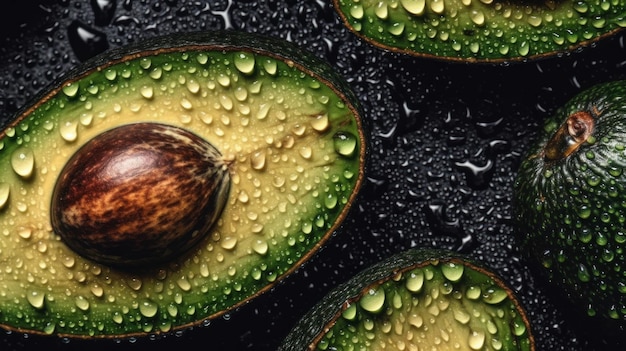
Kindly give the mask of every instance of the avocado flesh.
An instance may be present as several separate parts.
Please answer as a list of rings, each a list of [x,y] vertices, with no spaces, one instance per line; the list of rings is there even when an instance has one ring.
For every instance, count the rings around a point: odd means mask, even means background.
[[[391,50],[413,55],[459,61],[508,61],[529,59],[568,51],[610,34],[626,26],[626,4],[622,2],[610,2],[599,0],[532,1],[448,0],[334,0],[336,9],[349,29],[372,44]]]
[[[493,273],[459,254],[453,254],[442,250],[412,249],[397,254],[362,271],[332,291],[306,314],[288,335],[280,349],[281,351],[310,350],[494,350],[534,350],[534,341],[525,312],[510,289]]]
[[[574,97],[547,119],[536,140],[530,147],[520,166],[514,185],[514,206],[517,236],[523,252],[549,281],[558,295],[565,297],[579,314],[599,317],[609,325],[623,325],[626,320],[626,279],[624,275],[625,263],[626,236],[624,232],[626,213],[624,206],[626,202],[626,176],[623,171],[626,166],[626,102],[626,81],[617,81],[599,84],[589,88]],[[562,132],[568,121],[577,120],[583,117],[588,119],[589,135],[578,144],[574,143],[575,138]]]
[[[335,230],[351,205],[362,180],[365,152],[359,108],[345,83],[322,62],[278,40],[233,32],[211,33],[153,39],[133,48],[114,51],[83,66],[18,115],[12,124],[3,130],[0,141],[0,262],[0,326],[10,330],[73,337],[116,337],[170,332],[226,313],[264,291],[305,261]],[[97,264],[69,249],[50,226],[50,203],[55,182],[65,163],[86,141],[113,127],[139,122],[157,122],[181,127],[207,139],[230,163],[231,187],[225,207],[211,233],[191,253],[162,265],[127,271]]]

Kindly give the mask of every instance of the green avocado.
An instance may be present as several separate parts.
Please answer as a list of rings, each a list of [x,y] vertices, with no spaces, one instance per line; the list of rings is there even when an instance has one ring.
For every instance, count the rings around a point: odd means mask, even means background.
[[[622,1],[587,0],[538,1],[480,0],[334,0],[335,8],[348,28],[360,37],[377,46],[411,55],[457,61],[520,61],[570,51],[611,34],[626,26],[626,4]]]
[[[267,290],[306,261],[335,233],[355,200],[364,176],[366,148],[361,108],[346,81],[322,60],[280,39],[232,31],[181,34],[155,38],[124,48],[114,49],[78,67],[21,111],[0,134],[0,326],[3,330],[71,338],[121,338],[175,332],[231,312]]]
[[[517,234],[522,251],[549,281],[557,293],[571,303],[580,315],[596,316],[608,324],[624,325],[626,317],[626,173],[626,81],[614,81],[598,84],[585,90],[574,97],[547,119],[537,138],[522,161],[514,185],[514,208]]]
[[[280,347],[279,351],[322,350],[535,350],[535,342],[525,311],[510,288],[494,273],[476,261],[458,253],[431,249],[412,249],[396,254],[363,270],[330,292],[305,315],[289,333]]]

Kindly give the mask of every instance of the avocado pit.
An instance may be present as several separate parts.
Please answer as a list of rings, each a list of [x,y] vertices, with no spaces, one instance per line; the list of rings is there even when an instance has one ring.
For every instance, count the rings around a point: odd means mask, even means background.
[[[162,124],[145,122],[125,125],[106,131],[89,141],[75,153],[62,170],[52,195],[51,220],[54,230],[70,248],[86,258],[106,265],[122,267],[145,267],[170,260],[183,254],[204,238],[219,217],[225,204],[230,185],[228,166],[217,149],[211,144],[195,134],[180,128]]]

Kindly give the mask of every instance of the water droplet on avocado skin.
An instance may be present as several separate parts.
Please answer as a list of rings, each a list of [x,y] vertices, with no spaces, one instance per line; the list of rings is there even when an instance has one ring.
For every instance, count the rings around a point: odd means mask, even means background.
[[[619,287],[624,284],[621,264],[614,261],[614,253],[623,251],[621,224],[626,215],[622,205],[623,195],[615,189],[622,189],[626,183],[623,173],[614,166],[623,162],[624,154],[621,146],[626,136],[622,131],[626,107],[622,100],[626,93],[626,83],[622,80],[595,85],[573,96],[562,107],[545,121],[546,126],[532,144],[521,165],[515,181],[514,192],[516,235],[524,254],[538,269],[554,288],[564,292],[568,306],[575,315],[583,316],[581,321],[592,324],[605,323],[609,329],[623,325],[623,312],[616,313],[614,306],[626,306],[626,300]],[[542,157],[542,151],[552,147],[556,150],[568,150],[558,140],[574,139],[583,130],[577,127],[568,131],[567,127],[573,116],[584,116],[595,121],[588,141],[584,141],[568,152],[553,152],[558,158]]]

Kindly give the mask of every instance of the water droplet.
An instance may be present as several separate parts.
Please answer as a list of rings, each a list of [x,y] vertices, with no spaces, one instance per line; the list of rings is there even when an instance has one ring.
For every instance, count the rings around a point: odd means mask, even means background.
[[[268,251],[269,246],[268,245],[266,241],[261,239],[256,239],[253,243],[252,247],[255,252],[261,255],[265,255]]]
[[[337,153],[343,156],[349,157],[354,155],[357,147],[357,138],[350,133],[344,132],[337,132],[333,138],[334,144],[334,148]]]
[[[104,293],[104,291],[103,287],[98,284],[95,284],[91,286],[90,289],[93,295],[97,297],[102,297]]]
[[[142,280],[138,278],[134,277],[131,278],[126,280],[126,284],[132,289],[136,291],[140,290],[142,286]]]
[[[32,291],[27,294],[27,299],[31,306],[37,309],[43,309],[44,307],[45,298],[45,294],[37,291]]]
[[[328,194],[327,194],[325,199],[324,200],[324,205],[329,209],[333,209],[337,206],[338,200],[337,196],[334,194],[330,193]]]
[[[485,333],[481,331],[478,332],[473,330],[469,337],[468,344],[472,350],[478,350],[482,349],[486,338]]]
[[[483,189],[487,187],[492,177],[495,170],[494,163],[490,158],[484,165],[478,165],[470,161],[458,162],[454,164],[465,172],[468,185],[475,189]]]
[[[90,305],[89,301],[82,296],[77,296],[75,299],[75,304],[79,309],[83,311],[87,311],[89,309]]]
[[[518,48],[518,52],[520,56],[525,56],[529,54],[530,50],[530,46],[528,42],[527,41],[523,41]]]
[[[256,170],[261,170],[265,167],[266,161],[266,154],[264,150],[258,150],[260,151],[255,151],[250,157],[250,159],[251,167]]]
[[[119,312],[115,311],[112,318],[114,322],[118,324],[122,324],[124,320],[123,319],[123,315]]]
[[[408,12],[415,15],[420,15],[424,13],[424,11],[426,4],[426,0],[400,0],[400,2],[403,8]]]
[[[455,320],[462,324],[467,324],[471,319],[471,315],[465,311],[461,309],[453,309],[453,313]]]
[[[78,123],[74,121],[66,121],[66,122],[62,124],[59,130],[61,136],[64,140],[68,142],[72,142],[76,140],[77,138],[77,133]]]
[[[52,322],[47,322],[43,329],[44,333],[48,335],[52,335],[54,332],[56,328],[56,323]]]
[[[581,264],[578,265],[577,275],[579,280],[582,282],[589,282],[591,277],[590,273],[588,269],[585,265],[581,263]]]
[[[35,163],[35,159],[33,151],[27,147],[21,147],[14,151],[11,158],[11,164],[12,168],[16,174],[23,178],[29,178],[33,174]]]
[[[430,7],[432,11],[438,14],[442,14],[444,12],[445,8],[444,0],[431,0],[430,3]]]
[[[485,17],[484,13],[480,10],[471,10],[470,15],[471,20],[477,25],[480,26],[485,24]]]
[[[228,96],[223,94],[219,96],[219,100],[220,104],[224,109],[228,111],[232,110],[232,109],[234,105],[233,100]]]
[[[4,208],[8,202],[10,194],[10,188],[9,184],[4,182],[0,182],[0,209]]]
[[[158,310],[158,305],[152,301],[148,300],[145,300],[140,303],[139,308],[140,313],[145,317],[149,318],[153,317],[157,314]]]
[[[370,289],[359,301],[359,305],[365,310],[369,312],[375,313],[381,311],[385,303],[385,293],[384,289],[380,288],[381,289]]]
[[[377,4],[374,11],[377,17],[381,19],[385,19],[387,18],[389,13],[388,9],[388,5],[384,2],[383,3],[382,1]]]
[[[303,146],[299,148],[298,151],[302,158],[306,159],[310,159],[312,156],[312,148],[309,146]]]
[[[19,236],[23,239],[30,239],[33,231],[31,227],[26,226],[22,226],[17,229],[18,236]]]
[[[358,4],[354,4],[350,9],[350,14],[353,18],[358,19],[359,19],[363,18],[364,14],[364,7]]]
[[[321,114],[316,116],[315,116],[313,120],[311,121],[311,125],[313,129],[319,132],[322,132],[328,129],[330,125],[328,117],[329,116],[325,114]]]
[[[185,98],[182,99],[180,104],[183,109],[187,110],[191,110],[193,107],[193,105],[190,100],[189,100]]]
[[[464,271],[464,265],[455,263],[453,262],[448,262],[444,264],[443,264],[441,268],[443,276],[452,282],[456,282],[460,280],[463,275]]]
[[[274,59],[268,58],[267,58],[262,61],[262,63],[263,67],[266,72],[271,75],[275,75],[277,71],[277,63]]]
[[[342,313],[342,317],[347,320],[353,320],[356,318],[357,314],[357,305],[355,304],[350,304]]]
[[[217,81],[221,86],[226,87],[230,86],[231,82],[230,78],[229,76],[222,73],[220,73],[217,78]]]
[[[227,250],[231,250],[235,248],[237,244],[238,241],[236,237],[228,236],[227,236],[223,238],[222,239],[220,243],[221,247]]]
[[[479,298],[482,294],[480,287],[475,286],[472,286],[468,287],[465,294],[467,298],[471,300],[475,300]]]
[[[109,48],[108,40],[105,34],[81,23],[77,21],[73,21],[68,27],[68,39],[71,47],[79,60],[83,61],[98,54],[103,52]]]
[[[191,284],[187,279],[185,276],[183,276],[176,280],[177,285],[184,291],[187,291],[191,290]]]
[[[79,85],[77,84],[69,83],[64,86],[63,86],[62,90],[65,95],[71,98],[76,96],[78,92],[79,88]]]
[[[234,63],[236,68],[242,73],[246,74],[250,74],[254,71],[255,63],[255,59],[253,54],[248,53],[244,52],[240,52],[235,55]]]
[[[154,95],[154,91],[152,87],[150,86],[144,86],[140,89],[140,93],[144,98],[148,99],[152,99]]]
[[[493,304],[497,304],[505,300],[508,296],[507,292],[504,290],[500,288],[496,287],[485,289],[483,299],[486,303]]]
[[[394,23],[390,26],[388,28],[389,33],[393,34],[391,35],[399,36],[403,34],[405,28],[405,24],[402,22],[396,22],[398,23]]]
[[[90,1],[93,11],[95,20],[94,23],[99,26],[104,26],[109,24],[113,18],[115,13],[117,0],[92,0]]]
[[[408,276],[406,280],[405,285],[407,289],[408,290],[415,293],[420,291],[422,289],[424,282],[424,274],[422,270],[413,270]]]

